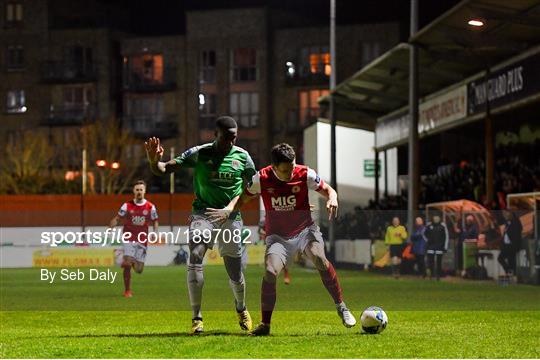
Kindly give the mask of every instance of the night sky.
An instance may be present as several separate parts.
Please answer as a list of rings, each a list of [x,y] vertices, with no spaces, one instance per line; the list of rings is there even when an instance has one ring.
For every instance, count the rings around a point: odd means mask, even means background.
[[[138,35],[158,35],[181,34],[185,32],[185,12],[191,10],[269,6],[273,8],[291,11],[303,17],[306,23],[312,26],[326,26],[329,22],[329,0],[224,0],[220,1],[212,0],[119,0],[126,9],[130,9],[130,16],[131,30]],[[364,23],[390,21],[400,21],[402,26],[402,34],[408,34],[408,25],[410,4],[409,0],[336,0],[337,24],[343,24]],[[419,0],[419,6],[420,28],[424,26],[459,2],[458,0]]]

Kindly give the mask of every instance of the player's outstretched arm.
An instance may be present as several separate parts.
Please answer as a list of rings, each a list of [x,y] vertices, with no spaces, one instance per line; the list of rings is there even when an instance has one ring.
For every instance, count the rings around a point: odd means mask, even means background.
[[[332,220],[332,218],[337,218],[338,212],[338,199],[337,192],[329,185],[325,182],[319,191],[317,192],[321,195],[326,199],[327,199],[326,208],[328,212],[329,216],[328,220]]]
[[[241,195],[233,198],[225,208],[221,209],[207,208],[205,214],[213,221],[220,222],[224,221],[229,217],[231,213],[239,211],[242,206],[249,201],[257,196],[260,192],[260,184],[258,172],[254,174],[249,176],[251,181],[244,180],[244,189]]]
[[[250,201],[258,195],[250,195],[244,191],[241,196],[234,197],[226,207],[222,209],[208,208],[206,210],[205,215],[208,216],[209,220],[215,222],[222,222],[229,218],[230,214],[234,212],[240,211],[241,207],[246,203]]]

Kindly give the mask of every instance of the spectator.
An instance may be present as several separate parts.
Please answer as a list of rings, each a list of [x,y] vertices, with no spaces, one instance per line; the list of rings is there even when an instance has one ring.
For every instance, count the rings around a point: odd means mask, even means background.
[[[417,217],[415,220],[415,224],[414,229],[411,235],[412,248],[412,252],[415,257],[415,261],[419,275],[421,275],[424,279],[426,275],[425,262],[426,241],[425,232],[426,227],[425,226],[422,217]]]
[[[449,238],[448,234],[448,230],[445,224],[441,221],[441,217],[437,214],[432,217],[432,222],[427,225],[425,231],[425,236],[427,240],[427,250],[428,264],[430,271],[430,280],[435,275],[436,280],[439,281],[442,270],[442,260],[443,254],[447,251]]]
[[[392,273],[395,279],[399,279],[400,271],[399,267],[401,263],[401,259],[404,241],[407,239],[408,235],[406,230],[404,226],[400,225],[400,218],[396,216],[392,218],[392,223],[389,227],[388,225],[385,236],[385,244],[389,246],[390,253],[392,265]]]
[[[456,249],[457,269],[461,269],[461,275],[464,276],[466,271],[463,268],[463,242],[466,240],[470,240],[472,239],[477,240],[479,234],[478,227],[475,222],[474,216],[472,214],[468,214],[465,219],[465,223],[462,227],[459,221],[455,223],[454,227],[454,231],[459,235],[459,237]]]
[[[506,275],[513,275],[516,270],[516,254],[519,250],[521,243],[522,225],[518,217],[510,211],[506,210],[502,212],[505,219],[505,223],[503,233],[503,240],[501,246],[501,251],[498,257],[498,261],[504,269]]]

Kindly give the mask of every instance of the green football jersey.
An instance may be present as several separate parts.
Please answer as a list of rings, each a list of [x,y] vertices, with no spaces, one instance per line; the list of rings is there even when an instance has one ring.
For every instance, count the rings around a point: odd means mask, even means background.
[[[244,187],[244,182],[249,183],[256,172],[254,164],[248,152],[237,146],[233,146],[228,154],[224,155],[218,152],[215,142],[189,148],[179,156],[175,158],[176,163],[186,167],[194,168],[193,184],[196,198],[193,203],[193,212],[198,213],[203,212],[207,208],[225,208],[234,197],[242,194]]]

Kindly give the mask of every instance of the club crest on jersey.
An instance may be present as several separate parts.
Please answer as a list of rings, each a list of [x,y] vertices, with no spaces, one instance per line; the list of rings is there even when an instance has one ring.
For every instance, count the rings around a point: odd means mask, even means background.
[[[300,192],[300,186],[296,185],[297,186],[293,186],[291,191],[293,192],[291,193],[296,193]]]
[[[144,216],[148,215],[148,211],[147,210],[143,210],[143,215],[146,215]]]
[[[240,162],[237,160],[232,160],[231,165],[234,170],[238,170],[240,167]]]

